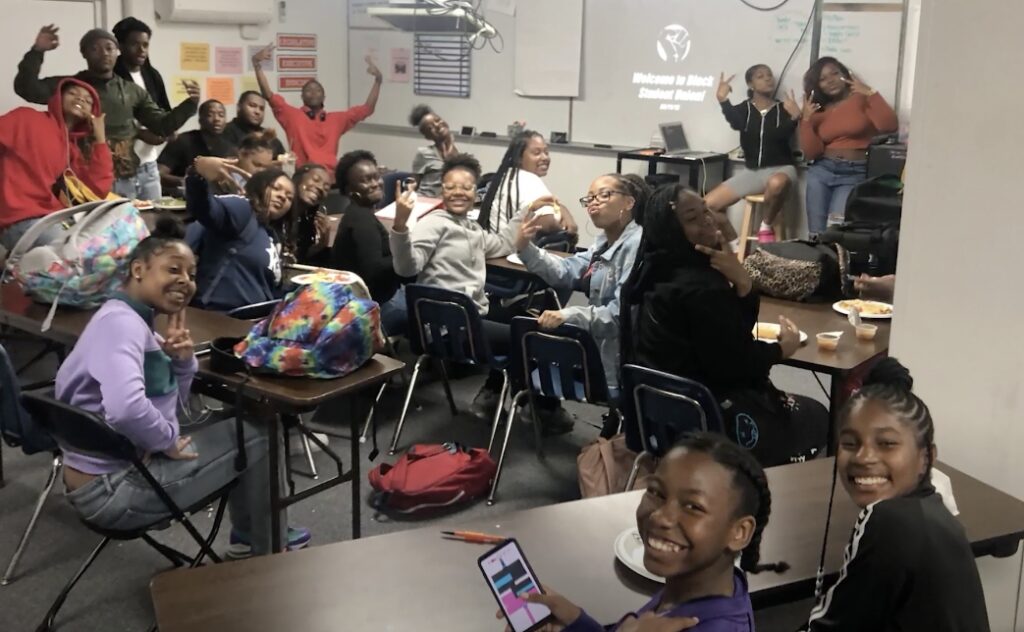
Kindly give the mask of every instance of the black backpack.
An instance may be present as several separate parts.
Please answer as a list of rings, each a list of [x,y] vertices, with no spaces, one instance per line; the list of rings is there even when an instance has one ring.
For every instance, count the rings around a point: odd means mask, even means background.
[[[15,372],[5,349],[0,344],[0,434],[5,442],[12,447],[20,447],[24,453],[29,455],[40,452],[52,452],[58,449],[56,442],[47,433],[37,426],[19,401],[21,392]]]
[[[862,273],[879,276],[895,273],[898,249],[902,206],[902,182],[895,176],[887,175],[868,180],[856,186],[851,194],[846,207],[844,223],[830,227],[820,236],[821,242],[834,245],[839,249],[843,259],[843,267],[849,275],[857,276]]]
[[[764,244],[744,260],[744,265],[753,282],[754,288],[764,295],[790,300],[814,302],[834,300],[840,293],[840,273],[838,257],[834,249],[826,245],[806,241],[794,240]]]

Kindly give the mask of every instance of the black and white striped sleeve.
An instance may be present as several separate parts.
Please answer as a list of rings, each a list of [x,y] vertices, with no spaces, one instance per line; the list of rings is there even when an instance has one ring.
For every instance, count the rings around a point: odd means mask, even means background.
[[[860,513],[844,553],[844,561],[837,581],[819,600],[810,615],[808,623],[800,632],[862,632],[870,630],[883,630],[897,608],[909,580],[915,537],[913,533],[906,533],[909,527],[894,504],[884,501],[867,507]]]

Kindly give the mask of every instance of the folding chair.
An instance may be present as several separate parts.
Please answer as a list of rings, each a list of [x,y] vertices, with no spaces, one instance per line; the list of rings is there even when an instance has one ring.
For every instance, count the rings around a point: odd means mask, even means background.
[[[551,331],[540,331],[536,319],[517,317],[512,320],[511,329],[512,345],[510,375],[515,393],[508,412],[504,437],[498,460],[498,466],[487,503],[493,506],[514,419],[525,398],[529,400],[538,456],[543,457],[541,430],[535,407],[536,396],[543,396],[598,405],[609,405],[610,397],[601,357],[596,344],[589,332],[573,325],[563,325]],[[488,450],[492,449],[497,430],[497,424],[492,429]]]
[[[724,433],[724,423],[718,403],[707,387],[693,380],[628,363],[621,369],[622,392],[621,397],[626,443],[628,448],[639,453],[633,464],[625,489],[631,489],[635,480],[641,460],[646,454],[658,460],[685,434],[698,431]]]
[[[482,329],[482,319],[475,303],[465,294],[441,288],[420,284],[406,285],[406,296],[409,313],[409,340],[412,351],[418,355],[406,394],[401,414],[393,436],[389,453],[395,454],[417,379],[423,363],[429,358],[438,360],[442,370],[442,378],[446,396],[453,416],[458,413],[448,378],[446,362],[487,366],[502,372],[503,382],[499,397],[499,403],[492,421],[492,435],[499,419],[508,390],[507,358],[492,356]]]
[[[240,320],[258,321],[268,317],[281,302],[280,298],[276,299],[242,306],[229,311],[227,315]],[[307,473],[297,469],[291,468],[295,472],[313,479],[318,479],[318,473],[312,453],[309,439],[305,434],[300,433],[304,454],[309,469]],[[285,433],[289,432],[289,427],[294,424],[294,417],[285,416],[283,425]]]
[[[18,564],[30,538],[43,506],[62,468],[61,451],[54,440],[35,426],[31,419],[20,403],[21,391],[16,374],[6,350],[0,344],[0,432],[5,443],[11,447],[19,447],[26,456],[48,451],[52,456],[52,462],[49,474],[37,500],[32,514],[6,569],[0,581],[0,585],[8,585],[13,579],[17,570]]]
[[[80,517],[83,524],[103,538],[57,597],[36,632],[51,631],[57,614],[72,589],[111,540],[141,539],[178,567],[187,564],[191,567],[198,567],[207,556],[216,563],[222,561],[211,547],[220,527],[228,494],[235,484],[234,480],[188,507],[180,508],[148,470],[134,445],[127,438],[111,429],[100,416],[61,402],[48,389],[44,391],[24,392],[21,398],[22,405],[36,423],[55,439],[62,450],[131,463],[160,498],[170,515],[144,527],[128,530],[108,529]],[[201,549],[195,557],[191,557],[155,540],[147,533],[151,530],[165,527],[172,519],[183,525]],[[205,538],[185,515],[203,511],[215,500],[219,500],[210,533]],[[240,444],[239,463],[245,462],[244,445]]]

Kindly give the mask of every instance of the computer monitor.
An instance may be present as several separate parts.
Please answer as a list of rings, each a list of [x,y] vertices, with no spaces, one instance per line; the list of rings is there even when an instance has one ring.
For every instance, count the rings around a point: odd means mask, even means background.
[[[670,123],[661,123],[659,126],[665,145],[665,149],[666,153],[682,152],[690,149],[681,122],[672,122]]]

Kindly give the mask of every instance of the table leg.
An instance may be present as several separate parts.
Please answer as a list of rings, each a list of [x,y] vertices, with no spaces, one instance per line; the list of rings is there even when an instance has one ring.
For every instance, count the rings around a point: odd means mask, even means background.
[[[620,154],[616,159],[616,173],[622,173],[622,164],[623,160]]]
[[[699,192],[699,179],[701,167],[699,162],[691,162],[687,164],[689,176],[689,187],[694,191]]]
[[[648,176],[654,176],[657,172],[657,157],[648,157],[647,161],[648,167]]]
[[[281,515],[285,507],[281,497],[280,465],[281,457],[280,452],[279,419],[278,412],[267,416],[267,432],[269,441],[268,452],[268,463],[270,479],[271,535],[271,552],[276,553],[283,551],[283,544],[281,536]]]
[[[358,405],[364,394],[360,392],[349,398],[349,414],[351,438],[350,443],[350,466],[352,474],[351,489],[352,515],[352,539],[359,539],[361,535],[361,486],[360,463],[360,444],[357,438],[359,436],[361,415],[359,414],[362,408]]]
[[[830,374],[829,403],[829,420],[827,436],[826,452],[827,456],[835,456],[836,450],[836,427],[838,416],[842,403],[840,400],[842,387],[847,377],[845,372],[836,373]]]

